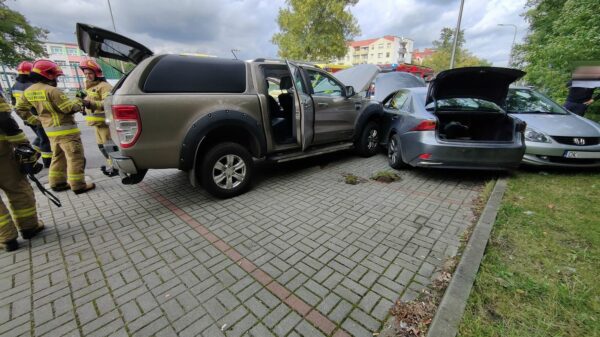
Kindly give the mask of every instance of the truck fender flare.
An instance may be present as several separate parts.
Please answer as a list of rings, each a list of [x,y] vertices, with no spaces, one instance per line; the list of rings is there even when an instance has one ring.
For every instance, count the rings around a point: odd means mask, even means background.
[[[354,141],[358,140],[361,134],[363,129],[371,118],[382,118],[384,113],[383,110],[382,104],[373,102],[368,105],[359,116],[355,124],[355,128]]]
[[[194,168],[196,163],[196,155],[198,150],[210,132],[220,127],[233,126],[242,128],[248,132],[252,137],[253,144],[249,144],[253,156],[260,158],[266,153],[266,138],[261,123],[248,114],[233,110],[221,110],[210,113],[195,121],[189,129],[184,139],[180,152],[179,169],[186,171]]]

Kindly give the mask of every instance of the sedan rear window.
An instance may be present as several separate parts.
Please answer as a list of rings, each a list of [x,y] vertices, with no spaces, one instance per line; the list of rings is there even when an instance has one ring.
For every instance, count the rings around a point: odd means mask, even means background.
[[[148,74],[144,82],[142,90],[149,93],[243,93],[246,89],[246,65],[244,61],[193,56],[179,55],[166,55],[159,60]]]

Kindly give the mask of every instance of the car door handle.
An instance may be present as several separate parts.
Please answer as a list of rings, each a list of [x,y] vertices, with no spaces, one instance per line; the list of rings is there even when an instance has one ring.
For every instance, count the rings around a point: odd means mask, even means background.
[[[318,103],[317,106],[320,107],[326,107],[329,105],[326,103]]]

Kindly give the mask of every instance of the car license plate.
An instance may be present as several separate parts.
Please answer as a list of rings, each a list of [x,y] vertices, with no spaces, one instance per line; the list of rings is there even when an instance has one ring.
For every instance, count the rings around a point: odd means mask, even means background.
[[[565,151],[564,156],[566,158],[588,159],[600,159],[600,152],[594,152],[574,151]]]

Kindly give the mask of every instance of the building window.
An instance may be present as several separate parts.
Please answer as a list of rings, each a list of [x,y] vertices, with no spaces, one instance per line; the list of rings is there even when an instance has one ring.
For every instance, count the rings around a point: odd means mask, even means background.
[[[373,44],[371,47],[371,50],[374,50],[375,48],[375,47]]]
[[[391,43],[387,43],[387,48],[391,48]]]
[[[360,47],[355,47],[354,49],[355,51],[359,51],[360,49]]]
[[[59,60],[55,61],[55,63],[62,67],[63,67],[67,66],[67,62],[65,61],[64,61]]]
[[[383,54],[384,53],[378,53],[378,58],[382,58]]]
[[[61,47],[53,47],[55,46],[51,47],[51,54],[64,54],[64,49]]]
[[[390,57],[390,52],[387,52],[386,55],[386,57]]]
[[[78,54],[78,53],[77,49],[73,48],[67,48],[67,54],[73,56],[79,55]]]

